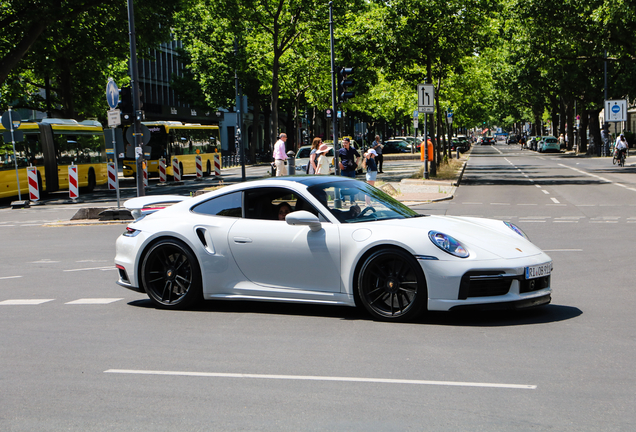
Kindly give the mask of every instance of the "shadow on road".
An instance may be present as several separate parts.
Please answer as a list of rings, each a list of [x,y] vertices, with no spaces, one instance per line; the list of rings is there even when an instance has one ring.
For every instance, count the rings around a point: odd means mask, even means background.
[[[407,325],[417,324],[447,326],[492,327],[513,326],[535,324],[542,324],[567,320],[577,317],[582,314],[581,310],[575,307],[560,305],[549,305],[538,308],[512,311],[496,311],[430,312],[423,314],[421,318]],[[359,320],[372,321],[371,317],[362,309],[342,306],[314,305],[244,301],[203,301],[197,307],[177,312],[182,313],[192,313],[213,312],[218,313],[265,314],[314,317],[335,318],[345,320]],[[129,305],[141,308],[156,309],[155,305],[148,299],[131,301]]]

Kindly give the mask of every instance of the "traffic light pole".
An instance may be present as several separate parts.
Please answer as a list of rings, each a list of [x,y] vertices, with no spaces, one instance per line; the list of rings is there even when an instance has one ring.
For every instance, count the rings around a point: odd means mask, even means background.
[[[143,156],[143,146],[141,126],[142,113],[140,109],[140,97],[137,58],[133,0],[127,0],[128,10],[129,31],[130,51],[130,66],[131,82],[133,105],[133,138],[135,145],[136,176],[137,186],[137,197],[145,196],[145,192],[143,172],[143,165],[145,162]]]
[[[331,69],[332,91],[332,117],[334,152],[334,167],[336,175],[340,175],[339,152],[339,146],[337,130],[337,109],[336,86],[336,77],[337,73],[335,65],[334,42],[334,33],[333,10],[333,2],[329,1],[329,15],[330,35],[331,57]]]

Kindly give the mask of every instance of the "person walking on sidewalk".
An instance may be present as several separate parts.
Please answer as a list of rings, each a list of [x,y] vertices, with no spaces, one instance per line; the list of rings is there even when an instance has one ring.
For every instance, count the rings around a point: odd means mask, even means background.
[[[367,168],[366,179],[367,183],[373,186],[377,177],[378,170],[376,160],[377,152],[373,149],[369,149],[365,155],[366,161],[366,170]]]
[[[339,151],[341,175],[353,178],[357,177],[356,176],[356,171],[358,164],[360,160],[360,155],[355,149],[350,146],[350,139],[345,137],[342,141],[342,147]]]
[[[288,158],[286,154],[285,143],[287,137],[285,133],[279,135],[279,140],[275,143],[274,147],[273,156],[275,164],[276,170],[276,176],[286,176],[287,172],[286,161]]]
[[[378,167],[378,171],[376,172],[383,173],[383,157],[382,150],[383,146],[381,142],[379,134],[375,136],[375,141],[371,144],[372,149],[376,152],[376,162]]]

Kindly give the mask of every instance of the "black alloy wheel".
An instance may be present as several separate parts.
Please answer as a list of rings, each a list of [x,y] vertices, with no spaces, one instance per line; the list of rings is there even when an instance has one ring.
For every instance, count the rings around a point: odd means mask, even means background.
[[[387,321],[408,321],[417,317],[420,313],[427,300],[427,292],[424,275],[419,265],[412,255],[398,249],[383,249],[373,253],[366,260],[361,268],[358,280],[358,292],[360,300],[369,313],[376,319]]]
[[[200,268],[196,258],[190,249],[181,241],[174,239],[164,239],[152,245],[143,258],[141,270],[141,284],[152,301],[161,308],[178,309],[187,308],[201,299],[201,277]]]

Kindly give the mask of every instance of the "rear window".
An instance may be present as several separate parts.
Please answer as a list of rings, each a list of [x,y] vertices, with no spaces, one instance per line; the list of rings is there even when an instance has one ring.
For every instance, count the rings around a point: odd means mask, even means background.
[[[553,138],[551,139],[547,139],[546,142],[549,143],[557,143],[557,139]]]

